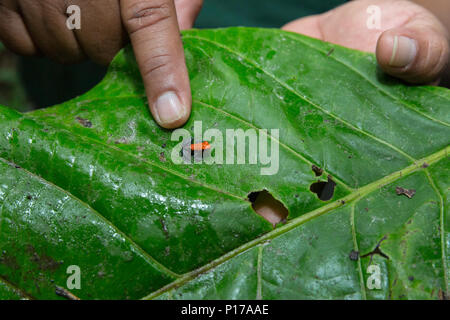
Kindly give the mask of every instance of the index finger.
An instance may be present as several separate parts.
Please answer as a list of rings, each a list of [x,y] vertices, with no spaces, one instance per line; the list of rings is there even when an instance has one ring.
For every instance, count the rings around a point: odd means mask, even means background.
[[[174,0],[120,0],[123,23],[129,34],[144,83],[151,111],[158,124],[166,128],[175,128],[184,124],[189,118],[191,107],[191,94],[189,80],[177,18]]]

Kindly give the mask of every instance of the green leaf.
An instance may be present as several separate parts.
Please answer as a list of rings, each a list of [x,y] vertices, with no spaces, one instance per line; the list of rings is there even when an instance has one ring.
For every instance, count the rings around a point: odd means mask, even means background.
[[[185,128],[192,132],[195,121],[201,120],[203,129],[255,129],[261,136],[265,129],[279,129],[279,138],[269,136],[270,143],[279,147],[279,171],[274,175],[260,175],[263,165],[247,164],[232,165],[174,164],[171,159],[172,149],[180,142],[171,140],[171,131],[160,129],[151,118],[134,56],[128,47],[115,58],[106,77],[94,90],[59,106],[24,114],[0,106],[0,280],[0,297],[8,297],[7,291],[26,298],[61,298],[61,288],[82,299],[102,298],[109,299],[141,298],[308,299],[439,299],[448,296],[450,258],[449,184],[450,90],[436,87],[410,87],[384,75],[378,70],[375,56],[291,33],[270,29],[231,28],[212,30],[192,30],[182,33],[193,94],[193,113]],[[289,210],[288,222],[275,228],[254,212],[247,198],[249,193],[266,189]],[[314,182],[327,180],[328,175],[337,184],[331,201],[321,201],[309,188]],[[81,272],[81,289],[67,289],[67,267],[77,265]],[[416,190],[412,198],[395,193],[397,187]],[[374,286],[373,264],[379,272],[379,286]],[[325,170],[321,177],[316,177],[312,164]]]

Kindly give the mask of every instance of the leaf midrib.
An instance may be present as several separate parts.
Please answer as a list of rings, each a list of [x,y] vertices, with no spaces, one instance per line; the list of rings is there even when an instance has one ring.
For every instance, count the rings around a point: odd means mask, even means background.
[[[444,273],[444,282],[446,287],[446,291],[448,294],[449,290],[449,282],[448,284],[449,279],[447,265],[446,251],[444,250],[445,246],[445,242],[444,235],[445,231],[444,208],[444,202],[443,197],[441,193],[435,183],[433,178],[427,169],[425,171],[428,179],[430,183],[432,188],[438,196],[440,204],[440,223],[441,245],[442,248],[441,255],[443,265]]]
[[[0,282],[4,283],[7,286],[14,290],[17,295],[21,296],[22,299],[25,299],[29,300],[36,299],[18,287],[14,284],[5,279],[4,277],[0,276]]]
[[[229,258],[211,267],[210,269],[217,266],[238,254],[255,246],[268,239],[276,238],[280,235],[301,225],[319,216],[339,207],[340,205],[334,207],[326,208],[329,206],[343,200],[350,202],[354,205],[360,198],[366,195],[371,192],[378,190],[378,188],[374,186],[373,190],[366,189],[367,187],[381,183],[382,185],[393,182],[399,179],[415,172],[421,170],[418,163],[423,161],[431,164],[438,161],[444,157],[448,155],[449,148],[447,147],[435,153],[422,159],[417,161],[413,158],[409,159],[415,162],[411,165],[401,170],[395,172],[389,175],[356,190],[352,193],[326,206],[319,208],[304,215],[298,218],[291,220],[289,223],[282,227],[270,232],[263,236],[248,243],[252,243],[257,240],[254,245],[246,248],[229,257]],[[134,155],[133,154],[119,148],[105,144],[95,139],[91,139],[90,137],[82,135],[77,135],[86,139],[90,139],[95,142],[103,145],[126,153],[137,158],[142,161],[147,162],[151,165],[156,166],[165,171],[167,171],[166,168],[157,166],[151,162]],[[396,101],[399,101],[403,104],[409,108],[406,104],[402,101],[397,99],[396,97],[392,97],[389,92],[385,92],[383,89],[378,87],[362,74],[352,68],[343,62],[333,57],[332,58],[350,68],[370,83],[377,89],[387,95],[390,96]],[[447,123],[442,123],[442,122],[422,113],[414,108],[410,108],[411,109],[419,113],[423,116],[433,121],[440,123],[444,125],[449,126]],[[298,41],[320,52],[325,53],[317,48],[306,43],[300,39],[293,37],[288,37]],[[431,179],[429,183],[431,183],[438,194],[441,200],[441,208],[442,206],[442,196],[438,190],[437,191]],[[58,127],[52,126],[58,130],[64,130],[72,134],[74,133],[69,130]],[[441,238],[442,236],[442,230],[443,226],[442,221],[442,208],[441,211]],[[109,99],[115,99],[122,98],[124,97],[106,97]],[[444,246],[442,248],[443,260],[445,257]],[[444,276],[447,279],[446,275],[448,271],[444,270]],[[205,41],[210,41],[208,40],[200,37],[196,37]],[[290,228],[282,229],[289,224]],[[443,97],[440,94],[434,93],[437,96]],[[395,176],[396,172],[401,174],[399,176]],[[284,230],[284,232],[275,232],[278,230]],[[139,96],[130,96],[130,98],[134,98]],[[38,122],[33,117],[32,121]],[[433,157],[439,154],[439,157],[433,158]],[[428,174],[428,170],[424,169],[424,171]],[[387,179],[385,178],[392,177],[392,180]],[[232,251],[233,252],[241,248],[240,247]],[[448,289],[448,284],[446,281],[447,291]],[[444,262],[444,269],[447,267]],[[197,273],[196,276],[204,272]],[[179,279],[181,280],[184,279],[184,276]],[[223,192],[220,190],[216,190],[214,191]],[[164,288],[156,291],[157,293]],[[337,120],[344,122],[343,121],[337,118]],[[407,170],[412,167],[414,169]],[[187,180],[197,182],[190,179]],[[213,261],[207,265],[209,265],[215,261]],[[217,44],[211,41],[210,42],[214,44]],[[238,198],[242,200],[241,196]],[[185,274],[185,275],[192,274],[190,273]],[[228,256],[229,252],[228,254],[223,256]],[[304,216],[311,215],[308,217]],[[222,257],[218,259],[217,260],[221,259]],[[198,270],[202,269],[203,267],[199,269]],[[294,89],[294,93],[296,92]],[[271,237],[268,235],[272,235]],[[246,246],[246,244],[242,246]],[[298,97],[302,98],[301,96]],[[349,199],[351,200],[344,200]],[[178,280],[174,281],[177,282]]]
[[[362,198],[373,192],[378,190],[384,186],[421,170],[428,170],[422,166],[426,164],[429,166],[448,156],[450,152],[450,145],[439,151],[417,161],[413,164],[358,189],[344,197],[291,220],[284,225],[271,231],[229,252],[217,259],[212,261],[204,266],[185,274],[180,278],[158,290],[157,290],[142,298],[143,299],[153,299],[170,290],[177,288],[186,283],[192,280],[198,276],[224,263],[232,258],[265,242],[278,237],[299,226],[309,221],[338,208],[358,202]],[[444,277],[448,277],[448,273],[444,263]],[[441,231],[441,242],[444,235]],[[448,284],[446,281],[447,290],[448,292]],[[440,249],[444,250],[445,246]]]

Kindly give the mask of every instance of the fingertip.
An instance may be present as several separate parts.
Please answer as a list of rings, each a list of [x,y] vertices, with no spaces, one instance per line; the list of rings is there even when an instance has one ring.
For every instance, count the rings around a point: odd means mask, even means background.
[[[156,122],[162,127],[168,129],[172,129],[180,127],[186,123],[190,116],[191,110],[191,101],[186,102],[187,99],[181,99],[177,93],[173,91],[169,91],[160,95],[153,104],[149,104],[151,105],[150,109]]]
[[[413,64],[417,56],[418,50],[418,44],[416,40],[410,37],[395,34],[388,32],[384,32],[380,37],[378,42],[376,51],[379,64],[388,68],[406,68],[410,65]]]
[[[376,56],[378,64],[384,69],[385,69],[385,67],[389,66],[390,59],[391,59],[394,46],[394,38],[390,33],[386,32],[385,32],[380,35],[380,36],[377,42],[376,51]]]
[[[406,28],[400,30],[394,29],[386,31],[380,36],[377,43],[376,54],[377,60],[381,68],[387,73],[393,76],[414,84],[426,84],[435,83],[441,76],[448,61],[449,42],[444,35],[430,28],[416,26],[410,29]]]
[[[121,0],[122,18],[130,37],[149,101],[150,110],[156,122],[163,128],[172,129],[182,126],[189,119],[192,101],[188,73],[185,61],[184,52],[173,0],[161,0],[159,6],[155,6],[154,1],[150,0]]]

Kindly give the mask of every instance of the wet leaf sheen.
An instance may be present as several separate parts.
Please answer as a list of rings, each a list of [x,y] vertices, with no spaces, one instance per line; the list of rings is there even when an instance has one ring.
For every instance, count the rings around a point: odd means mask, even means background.
[[[203,128],[232,129],[280,129],[279,140],[271,137],[270,142],[279,144],[279,172],[274,176],[260,175],[261,165],[175,165],[171,160],[171,150],[179,141],[171,141],[171,132],[158,128],[149,115],[139,74],[131,49],[125,49],[115,59],[106,78],[95,88],[81,97],[57,106],[24,114],[0,106],[0,298],[63,299],[55,292],[57,287],[66,288],[67,268],[74,264],[81,269],[81,289],[67,290],[80,299],[194,298],[227,299],[388,299],[441,299],[447,296],[450,264],[449,169],[449,120],[450,90],[436,87],[408,87],[378,71],[374,56],[287,32],[263,29],[233,28],[183,32],[183,39],[193,92],[193,114],[185,128],[191,131],[195,120],[202,120]],[[275,228],[253,211],[248,195],[265,189],[289,210],[287,222]],[[318,199],[329,181],[333,181],[332,199],[325,201]],[[368,265],[376,265],[380,273],[379,289],[373,287],[373,268]],[[412,197],[396,193],[399,188],[416,191]]]

